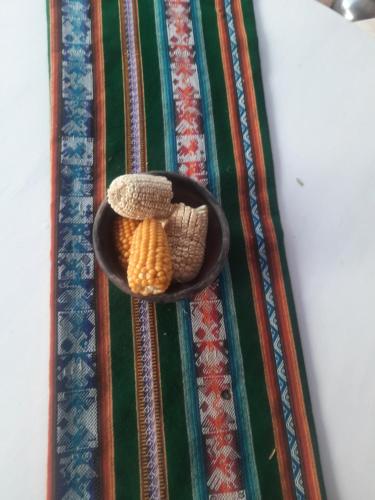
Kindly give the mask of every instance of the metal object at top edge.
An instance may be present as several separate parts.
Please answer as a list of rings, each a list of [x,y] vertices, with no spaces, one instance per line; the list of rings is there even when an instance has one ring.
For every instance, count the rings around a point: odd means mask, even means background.
[[[317,0],[319,1],[340,14],[346,19],[353,22],[375,18],[375,0]]]

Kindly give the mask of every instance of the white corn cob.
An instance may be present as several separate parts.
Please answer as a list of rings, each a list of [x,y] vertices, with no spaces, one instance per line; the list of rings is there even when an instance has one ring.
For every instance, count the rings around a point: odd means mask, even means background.
[[[205,205],[195,208],[190,207],[180,202],[179,204],[173,205],[174,209],[166,224],[165,229],[167,234],[172,256],[173,268],[173,280],[183,283],[193,280],[198,274],[202,266],[205,252],[208,221],[208,211]]]
[[[108,201],[114,211],[120,215],[131,219],[142,220],[146,218],[166,218],[170,215],[172,206],[171,202],[173,195],[172,188],[172,184],[166,177],[143,174],[128,174],[117,177],[113,180],[108,190]]]

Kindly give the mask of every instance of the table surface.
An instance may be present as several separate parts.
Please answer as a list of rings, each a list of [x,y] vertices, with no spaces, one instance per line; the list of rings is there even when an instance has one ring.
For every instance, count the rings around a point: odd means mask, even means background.
[[[375,233],[372,229],[375,206],[375,143],[373,131],[375,112],[375,39],[313,0],[254,0],[256,12],[265,91],[275,163],[278,196],[285,236],[285,242],[299,321],[326,486],[329,500],[358,500],[375,498],[373,446],[375,435],[374,353],[375,343],[372,308],[375,297]],[[0,199],[1,256],[0,319],[3,326],[0,338],[0,391],[2,398],[0,425],[0,498],[16,500],[39,500],[45,497],[46,472],[49,339],[49,211],[50,203],[48,55],[45,0],[0,0],[0,50],[3,69],[0,81],[0,133],[2,149]]]

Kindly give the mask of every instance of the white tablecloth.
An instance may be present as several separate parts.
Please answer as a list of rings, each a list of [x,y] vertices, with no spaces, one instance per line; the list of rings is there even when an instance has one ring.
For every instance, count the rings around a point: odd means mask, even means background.
[[[375,197],[375,144],[374,133],[375,101],[375,39],[313,0],[255,0],[265,91],[275,163],[278,194],[290,270],[299,320],[326,485],[329,500],[364,500],[375,498],[373,446],[375,439],[375,409],[374,376],[375,333],[372,321],[375,298],[375,233],[374,229]],[[0,52],[1,56],[0,101],[1,172],[0,195],[0,281],[0,393],[2,398],[0,420],[0,498],[8,500],[39,500],[45,497],[48,409],[50,184],[49,161],[49,113],[46,16],[44,0],[0,0]]]

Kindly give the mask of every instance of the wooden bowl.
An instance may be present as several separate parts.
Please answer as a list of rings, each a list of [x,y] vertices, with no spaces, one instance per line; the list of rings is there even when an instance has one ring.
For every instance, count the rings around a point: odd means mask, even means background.
[[[217,278],[225,263],[228,254],[230,237],[228,223],[223,211],[210,192],[195,181],[185,176],[165,171],[153,171],[149,174],[163,176],[171,180],[174,196],[172,202],[183,202],[189,206],[196,207],[205,204],[208,208],[208,227],[205,256],[202,267],[198,275],[193,281],[186,283],[173,282],[165,293],[147,296],[136,295],[130,290],[126,277],[120,265],[114,248],[112,232],[113,221],[116,215],[105,198],[101,204],[96,215],[93,228],[93,238],[94,250],[98,263],[110,280],[124,292],[132,296],[155,302],[174,302],[181,299],[191,298],[198,292],[204,289]]]

